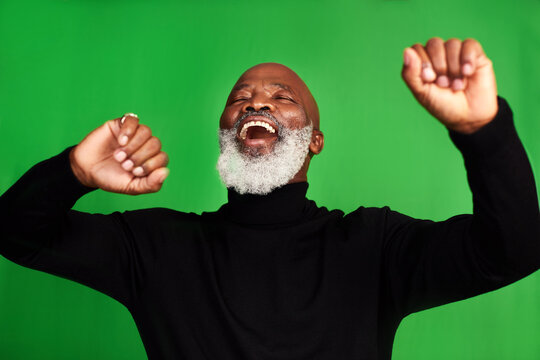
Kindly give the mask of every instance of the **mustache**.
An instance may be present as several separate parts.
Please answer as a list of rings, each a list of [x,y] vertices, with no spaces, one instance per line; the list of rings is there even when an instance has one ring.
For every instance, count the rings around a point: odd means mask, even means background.
[[[237,130],[241,122],[246,118],[250,116],[261,116],[265,117],[277,127],[280,132],[281,132],[283,126],[279,123],[279,122],[272,114],[268,112],[263,110],[264,111],[248,111],[240,116],[238,118],[235,122],[233,127],[235,131],[236,130]]]

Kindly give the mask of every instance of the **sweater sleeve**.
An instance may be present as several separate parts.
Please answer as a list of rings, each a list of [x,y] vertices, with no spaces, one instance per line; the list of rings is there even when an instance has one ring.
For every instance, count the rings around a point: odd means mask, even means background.
[[[390,296],[396,311],[403,316],[421,310],[470,297],[500,288],[532,273],[540,267],[540,221],[537,194],[533,174],[527,156],[514,127],[512,111],[504,99],[498,96],[499,111],[491,122],[473,134],[467,135],[450,131],[450,138],[463,155],[469,185],[473,195],[473,215],[456,215],[445,221],[437,222],[415,219],[387,209],[385,217],[384,262]]]
[[[114,213],[109,215],[91,214],[70,210],[78,198],[94,189],[83,186],[75,177],[69,163],[70,147],[60,154],[34,166],[0,197],[0,255],[20,265],[69,279],[83,284],[110,296],[127,306],[139,282],[140,270],[135,267],[135,246],[131,234],[120,213]]]

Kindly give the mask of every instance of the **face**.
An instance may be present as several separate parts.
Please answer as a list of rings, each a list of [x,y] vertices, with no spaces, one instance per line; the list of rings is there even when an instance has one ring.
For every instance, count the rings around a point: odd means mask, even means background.
[[[235,85],[227,100],[226,105],[220,120],[220,145],[221,151],[217,167],[224,184],[240,193],[266,194],[288,183],[307,181],[307,169],[312,155],[321,152],[323,144],[322,134],[318,129],[318,108],[305,83],[290,69],[280,64],[268,63],[258,65],[245,72]]]
[[[261,64],[245,72],[232,89],[220,120],[220,129],[235,129],[238,141],[241,145],[241,152],[254,156],[267,154],[271,152],[283,128],[292,129],[299,129],[311,124],[312,120],[308,114],[306,103],[311,95],[302,80],[291,70],[283,65],[275,64]]]

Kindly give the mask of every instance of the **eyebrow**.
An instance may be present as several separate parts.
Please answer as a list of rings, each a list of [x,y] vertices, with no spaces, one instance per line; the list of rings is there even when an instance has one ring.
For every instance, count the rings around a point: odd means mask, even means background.
[[[270,85],[272,86],[276,86],[288,91],[294,93],[294,92],[290,86],[279,83],[274,83]]]
[[[278,83],[272,83],[274,84],[270,84],[270,86],[275,86],[288,91],[292,93],[294,93],[294,92],[290,86],[284,84]],[[252,85],[246,83],[242,83],[237,85],[233,88],[233,91],[238,91],[242,89],[252,87]]]
[[[243,84],[239,84],[235,86],[234,85],[233,91],[236,91],[252,86],[246,83],[241,83]]]

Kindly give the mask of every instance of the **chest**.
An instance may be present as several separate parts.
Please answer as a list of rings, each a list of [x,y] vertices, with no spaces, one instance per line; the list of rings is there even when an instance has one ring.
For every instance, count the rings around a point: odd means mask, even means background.
[[[266,352],[288,354],[295,349],[303,354],[346,349],[348,354],[366,352],[365,341],[371,341],[369,335],[375,327],[378,310],[378,268],[376,256],[362,245],[361,239],[353,239],[350,232],[334,227],[307,227],[290,229],[268,229],[216,228],[198,232],[176,248],[169,250],[180,255],[162,262],[156,273],[152,291],[160,303],[152,309],[152,316],[173,327],[180,323],[184,330],[216,343],[214,348],[232,352],[232,344],[238,344],[251,354],[255,345],[259,354]],[[204,334],[214,334],[211,340]]]

